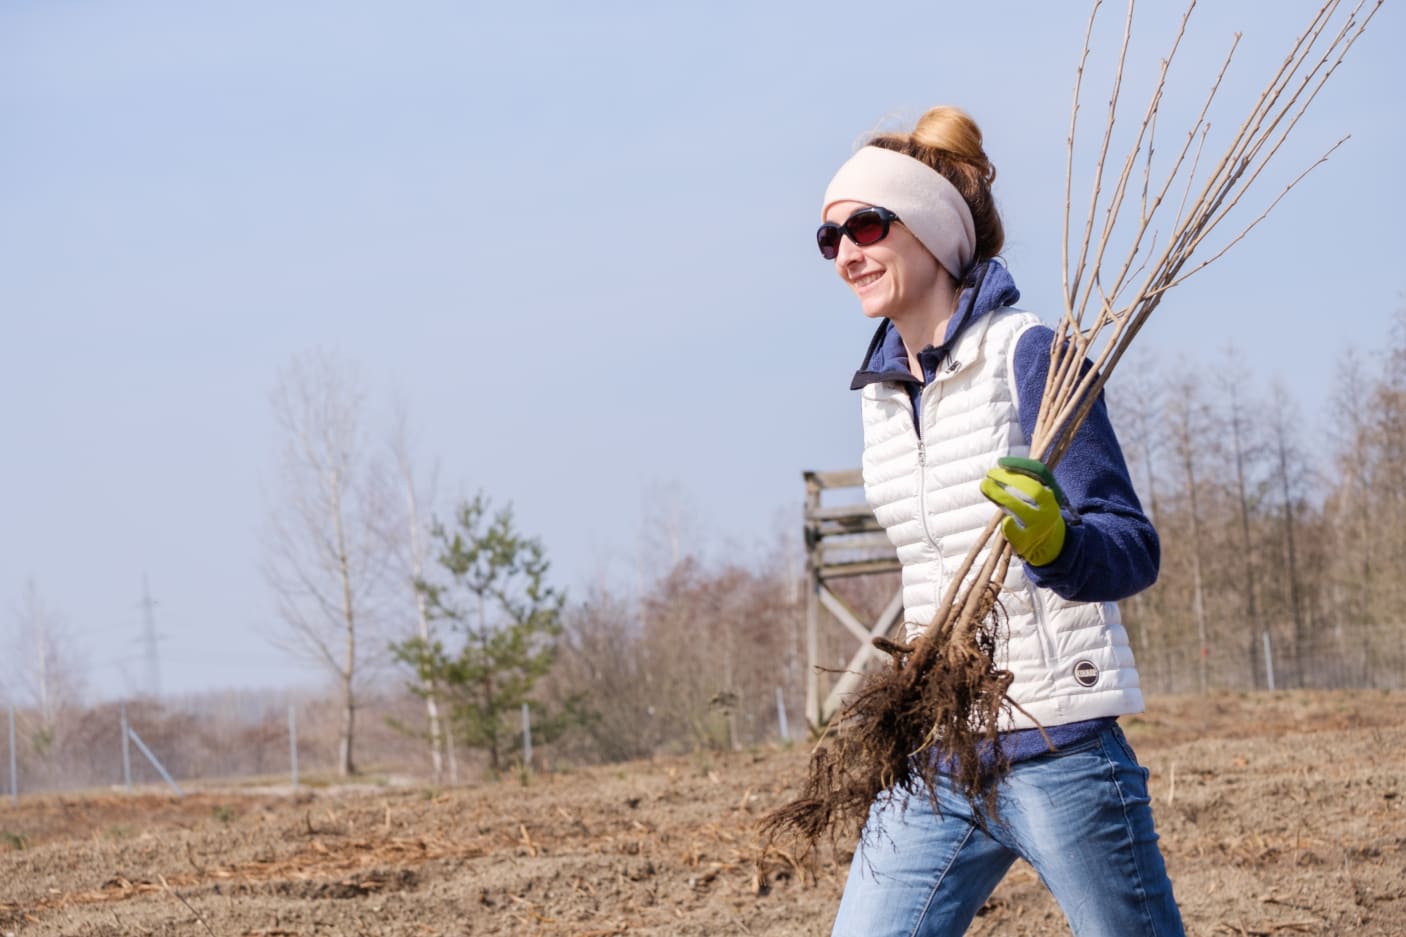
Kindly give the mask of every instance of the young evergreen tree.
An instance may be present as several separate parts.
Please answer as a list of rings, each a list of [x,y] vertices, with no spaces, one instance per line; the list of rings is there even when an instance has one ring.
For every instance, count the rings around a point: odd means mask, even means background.
[[[556,727],[533,697],[533,688],[552,666],[562,629],[563,595],[547,583],[548,562],[541,542],[516,531],[510,507],[491,513],[488,501],[480,494],[458,506],[451,529],[438,522],[432,531],[442,581],[420,581],[431,619],[447,622],[455,643],[452,647],[442,638],[414,638],[391,646],[396,658],[417,672],[411,690],[435,685],[448,697],[454,729],[462,745],[487,751],[490,771],[501,771],[506,757],[520,745],[519,716],[524,702],[534,714],[534,738],[549,738]]]

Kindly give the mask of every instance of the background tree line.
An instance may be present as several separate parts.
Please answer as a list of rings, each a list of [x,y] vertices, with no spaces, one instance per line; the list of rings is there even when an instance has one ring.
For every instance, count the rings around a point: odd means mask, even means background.
[[[550,565],[549,533],[519,530],[510,507],[482,494],[445,506],[411,444],[403,416],[381,433],[370,424],[365,386],[346,363],[325,355],[294,360],[272,398],[285,430],[279,477],[270,490],[265,562],[282,621],[271,639],[324,665],[333,695],[301,702],[300,754],[307,771],[405,770],[452,781],[521,764],[525,703],[542,765],[619,760],[690,750],[746,747],[804,734],[806,590],[799,519],[766,547],[717,559],[672,527],[652,569],[627,586],[606,582],[568,596]],[[1406,448],[1406,318],[1403,312],[1378,350],[1341,359],[1323,433],[1314,432],[1288,384],[1257,384],[1231,349],[1191,363],[1144,361],[1121,369],[1110,389],[1110,408],[1143,502],[1162,535],[1160,582],[1122,605],[1145,685],[1153,693],[1277,687],[1401,687],[1406,684],[1406,621],[1398,614],[1406,579],[1406,490],[1399,481]],[[15,711],[24,788],[112,783],[113,707],[84,705],[81,656],[37,584],[30,582],[16,610],[1,699]],[[234,705],[211,696],[133,702],[133,717],[175,773],[195,776],[277,773],[287,760],[286,697],[276,693]],[[897,577],[876,576],[840,582],[844,602],[871,620],[893,595]],[[822,664],[843,668],[854,648],[854,638],[826,618],[820,628]]]
[[[1406,445],[1406,316],[1398,316],[1389,341],[1373,355],[1350,353],[1337,363],[1333,398],[1325,403],[1325,432],[1318,432],[1281,378],[1262,388],[1253,385],[1233,348],[1208,361],[1131,367],[1114,390],[1113,414],[1141,495],[1161,534],[1164,558],[1157,586],[1124,604],[1145,683],[1157,691],[1283,687],[1400,686],[1406,681],[1405,626],[1400,614],[1406,522],[1400,455]]]

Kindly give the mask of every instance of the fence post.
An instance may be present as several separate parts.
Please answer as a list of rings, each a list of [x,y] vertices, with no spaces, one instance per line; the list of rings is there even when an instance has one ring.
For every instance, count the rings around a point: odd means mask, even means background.
[[[523,728],[524,744],[524,768],[529,768],[532,754],[531,726],[530,721],[530,711],[528,703],[524,702],[521,707]]]
[[[783,691],[781,687],[776,687],[776,700],[778,720],[780,734],[783,741],[789,741],[789,735],[786,708],[785,710]]]
[[[288,717],[290,748],[291,779],[292,787],[296,790],[299,784],[297,731],[296,722],[296,704],[290,703],[288,709]]]
[[[18,804],[16,739],[14,706],[12,702],[8,709],[8,736],[10,783],[12,804]]]
[[[1269,632],[1266,628],[1262,633],[1267,687],[1270,692],[1275,691],[1275,684],[1271,644]]]
[[[178,797],[183,797],[183,793],[159,760],[145,744],[137,733],[128,726],[128,735]]]
[[[129,730],[126,711],[126,705],[124,701],[121,706],[121,721],[122,761],[124,783],[126,792],[131,793],[132,787],[131,776]]]

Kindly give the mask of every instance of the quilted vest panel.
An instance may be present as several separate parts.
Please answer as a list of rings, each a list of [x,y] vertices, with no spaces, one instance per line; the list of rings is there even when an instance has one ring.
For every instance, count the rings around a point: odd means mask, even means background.
[[[864,433],[863,472],[866,498],[897,551],[901,564],[906,639],[915,641],[934,618],[945,591],[997,509],[979,493],[980,481],[1001,455],[1028,455],[1011,374],[1014,350],[1021,334],[1040,323],[1032,314],[1012,309],[995,310],[973,323],[957,341],[940,373],[922,391],[919,409],[924,430],[921,439],[914,425],[912,404],[904,387],[891,383],[868,384],[861,392]],[[1074,603],[1031,583],[1018,560],[1010,566],[1000,599],[1006,620],[998,663],[1015,674],[1010,696],[1031,714],[1008,716],[1006,729],[1050,725],[1142,711],[1141,691],[1126,633],[1114,603]],[[971,567],[978,570],[989,552],[983,551]]]

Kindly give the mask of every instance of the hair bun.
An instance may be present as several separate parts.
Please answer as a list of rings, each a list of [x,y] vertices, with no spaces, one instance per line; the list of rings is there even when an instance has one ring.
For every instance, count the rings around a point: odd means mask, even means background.
[[[989,186],[994,182],[996,175],[995,167],[987,157],[983,147],[981,131],[975,121],[965,112],[959,108],[946,105],[940,105],[931,108],[920,117],[911,134],[911,138],[915,143],[946,153],[951,157],[971,165],[979,178]]]

